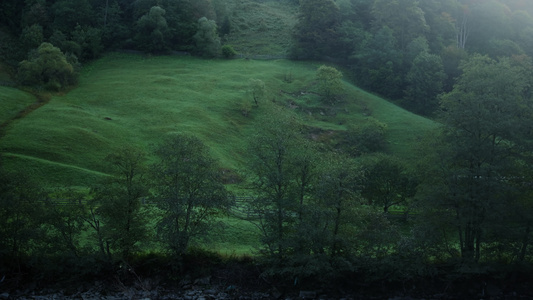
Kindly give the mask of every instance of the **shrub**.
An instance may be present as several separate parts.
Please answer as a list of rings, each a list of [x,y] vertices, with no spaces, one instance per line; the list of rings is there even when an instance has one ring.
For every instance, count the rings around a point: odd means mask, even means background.
[[[386,141],[385,137],[387,129],[387,125],[371,117],[358,126],[350,126],[346,132],[341,143],[341,148],[353,156],[358,156],[364,153],[378,152],[384,150],[386,146]]]
[[[237,53],[231,45],[225,45],[221,47],[222,53],[222,54],[224,58],[231,58],[238,54]]]
[[[37,50],[30,53],[28,60],[25,60],[20,63],[17,76],[17,80],[21,85],[32,86],[37,86],[44,87],[45,89],[58,91],[72,85],[76,84],[77,80],[77,74],[72,64],[68,62],[66,57],[59,48],[55,47],[49,43],[42,43]]]

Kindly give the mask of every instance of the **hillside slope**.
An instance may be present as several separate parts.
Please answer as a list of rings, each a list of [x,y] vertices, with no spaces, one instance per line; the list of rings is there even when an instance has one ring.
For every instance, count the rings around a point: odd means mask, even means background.
[[[231,24],[231,29],[230,33],[222,38],[224,43],[233,45],[237,52],[244,56],[264,55],[281,56],[286,56],[291,46],[293,29],[297,21],[298,6],[288,1],[274,1],[270,0],[257,2],[258,1],[240,0],[230,0],[226,2],[226,12]]]
[[[407,159],[415,157],[412,151],[421,136],[435,126],[433,122],[410,113],[346,83],[346,100],[337,107],[323,106],[314,94],[305,92],[313,89],[315,71],[318,65],[283,60],[271,61],[257,61],[245,59],[227,60],[205,60],[189,57],[172,56],[148,57],[133,55],[111,54],[92,63],[84,69],[79,86],[66,95],[53,97],[49,103],[10,125],[5,135],[0,141],[1,151],[5,153],[4,164],[10,169],[16,169],[33,175],[49,185],[65,185],[88,186],[107,172],[103,157],[121,147],[134,146],[149,152],[166,135],[178,132],[197,135],[210,147],[214,156],[221,161],[223,168],[237,172],[246,168],[245,154],[247,138],[256,125],[255,118],[266,111],[266,105],[252,108],[252,97],[249,91],[249,81],[253,78],[263,80],[267,88],[268,101],[287,108],[310,127],[334,132],[346,130],[346,126],[363,120],[371,114],[389,127],[389,150]],[[243,107],[251,111],[247,117],[242,113]],[[291,74],[292,82],[285,81],[287,72]]]

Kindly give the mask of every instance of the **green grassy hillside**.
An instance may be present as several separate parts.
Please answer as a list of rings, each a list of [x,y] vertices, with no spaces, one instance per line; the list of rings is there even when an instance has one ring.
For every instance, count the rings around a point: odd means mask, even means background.
[[[318,64],[287,61],[257,61],[244,59],[228,60],[207,60],[178,56],[148,57],[133,55],[111,54],[85,67],[78,87],[64,96],[54,96],[49,103],[11,124],[0,143],[7,168],[28,172],[49,185],[87,186],[106,174],[106,167],[103,160],[106,155],[123,146],[132,145],[148,151],[166,135],[177,132],[195,134],[211,148],[213,154],[226,169],[241,171],[246,167],[245,157],[246,139],[255,126],[254,119],[268,109],[266,103],[252,108],[252,97],[249,90],[249,80],[253,78],[263,80],[267,88],[266,102],[282,106],[299,116],[303,123],[320,131],[335,132],[345,130],[347,125],[362,121],[370,115],[389,125],[389,150],[407,159],[414,157],[412,151],[418,138],[435,125],[432,121],[417,116],[348,84],[344,102],[331,107],[321,103],[316,95],[307,92],[314,90],[314,75]],[[248,116],[242,115],[243,106],[251,110]],[[21,92],[22,103],[29,96]],[[292,79],[290,83],[285,80],[288,73]]]
[[[18,115],[24,108],[33,103],[36,102],[36,98],[32,95],[12,87],[0,86],[0,124],[4,124],[10,120]],[[0,71],[0,82],[2,79],[2,74]]]
[[[263,1],[259,2],[238,0],[231,0],[226,2],[226,9],[231,25],[231,33],[223,38],[223,43],[232,44],[239,53],[245,55],[286,55],[292,41],[291,35],[297,20],[298,5],[285,1]]]

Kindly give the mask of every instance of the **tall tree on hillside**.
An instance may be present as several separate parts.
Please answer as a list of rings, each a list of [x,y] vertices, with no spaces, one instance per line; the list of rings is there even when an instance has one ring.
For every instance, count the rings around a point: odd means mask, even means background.
[[[196,33],[193,38],[196,44],[196,49],[199,54],[205,57],[215,57],[220,55],[221,49],[221,44],[220,39],[217,32],[217,26],[215,21],[203,17],[198,20],[198,29]]]
[[[514,65],[507,59],[495,61],[485,56],[475,55],[462,66],[463,73],[459,78],[452,92],[445,94],[441,100],[444,113],[443,121],[446,125],[442,135],[443,146],[436,148],[438,156],[434,163],[439,166],[436,177],[426,176],[427,179],[440,178],[431,184],[429,196],[433,209],[438,208],[447,216],[446,222],[453,225],[456,230],[460,253],[465,262],[477,262],[482,256],[482,250],[490,227],[502,221],[497,211],[506,207],[510,198],[505,195],[509,188],[509,181],[504,178],[515,178],[520,175],[515,173],[516,168],[511,168],[513,158],[523,150],[523,142],[527,140],[525,135],[531,132],[531,106],[525,97],[527,82],[522,70]]]
[[[191,241],[204,235],[214,223],[219,215],[229,208],[231,204],[229,195],[222,182],[216,161],[210,157],[208,148],[196,137],[184,135],[177,135],[167,138],[156,150],[157,160],[152,169],[155,185],[154,190],[157,203],[162,212],[162,216],[158,224],[158,233],[171,252],[178,257],[185,253]]]
[[[390,207],[396,205],[406,205],[407,201],[415,195],[416,187],[418,183],[414,176],[408,172],[405,166],[396,158],[384,155],[380,155],[374,160],[370,160],[365,166],[364,177],[362,185],[363,186],[361,194],[371,205],[377,206],[382,208],[384,213],[388,213]]]
[[[148,52],[160,52],[168,50],[168,46],[167,41],[169,33],[169,28],[165,16],[166,12],[161,6],[153,6],[148,13],[144,15],[138,20],[137,25],[138,32],[136,37],[140,48]]]
[[[308,160],[301,160],[306,156],[300,156],[299,146],[306,145],[300,139],[297,127],[290,115],[280,111],[275,111],[275,118],[271,115],[264,119],[258,133],[250,140],[251,168],[253,175],[252,187],[257,196],[251,204],[258,217],[256,224],[261,231],[262,241],[265,246],[267,256],[274,259],[276,263],[281,263],[294,248],[294,232],[301,217],[301,208],[304,200],[309,192],[309,181],[305,179],[307,174],[304,170],[308,170],[313,162]]]
[[[404,50],[410,41],[420,36],[423,36],[429,32],[429,28],[424,17],[424,13],[420,7],[417,0],[396,0],[392,1],[388,0],[376,0],[373,7],[372,14],[374,17],[374,21],[373,25],[376,31],[386,26],[392,29],[400,50]]]
[[[320,58],[325,55],[330,56],[337,52],[336,45],[338,37],[337,29],[340,19],[340,13],[337,4],[332,0],[302,0],[300,3],[300,11],[297,24],[295,30],[295,37],[296,43],[292,51],[292,57],[299,59]]]
[[[437,55],[430,54],[426,52],[422,52],[416,57],[410,70],[407,75],[407,88],[405,93],[405,97],[408,102],[407,105],[416,112],[427,115],[433,113],[438,106],[438,101],[437,96],[442,92],[443,86],[443,82],[446,76],[444,72],[441,58]]]
[[[102,219],[103,223],[102,230],[106,241],[109,248],[121,258],[127,260],[133,253],[139,249],[139,243],[146,241],[148,231],[147,224],[147,210],[142,207],[142,198],[148,194],[148,187],[146,183],[147,178],[146,156],[143,152],[132,148],[123,148],[114,153],[107,156],[106,160],[113,176],[106,180],[99,188],[94,190],[94,198],[98,204],[97,213]]]

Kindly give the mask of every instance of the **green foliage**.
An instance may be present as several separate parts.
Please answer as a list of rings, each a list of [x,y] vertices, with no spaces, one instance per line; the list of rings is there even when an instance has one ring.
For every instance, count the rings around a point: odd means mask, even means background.
[[[229,195],[221,181],[216,162],[210,157],[208,148],[196,137],[184,135],[175,135],[166,139],[156,150],[158,161],[154,164],[152,173],[154,180],[155,196],[159,207],[162,211],[162,216],[158,224],[158,231],[163,241],[175,256],[182,256],[188,248],[190,241],[207,232],[210,226],[214,225],[217,216],[230,207],[231,203]]]
[[[370,205],[381,207],[384,213],[388,213],[390,207],[396,205],[401,205],[405,206],[410,199],[415,195],[418,183],[416,179],[407,169],[401,161],[394,157],[386,155],[379,155],[374,159],[369,160],[364,167],[365,171],[361,195],[367,200]]]
[[[56,91],[64,89],[77,83],[77,78],[78,74],[75,71],[73,66],[67,60],[64,54],[56,47],[49,43],[42,43],[35,53],[31,53],[28,58],[20,63],[17,76],[17,80],[20,84],[30,86],[40,86],[46,89]]]
[[[0,268],[6,271],[19,269],[24,263],[24,258],[31,253],[33,243],[39,240],[43,235],[40,225],[42,220],[42,202],[45,197],[36,185],[23,174],[6,172],[0,168]]]
[[[316,73],[316,78],[318,82],[318,88],[323,97],[325,101],[327,101],[331,103],[335,101],[337,96],[338,96],[343,92],[342,73],[333,67],[323,65],[319,67]]]
[[[368,153],[383,151],[387,148],[387,141],[386,137],[387,131],[387,124],[381,122],[371,117],[370,117],[357,125],[350,125],[345,133],[342,141],[341,142],[341,147],[352,156],[359,156],[363,154]]]
[[[237,53],[233,47],[234,46],[229,45],[225,45],[221,47],[222,54],[224,58],[233,58]]]
[[[336,46],[338,35],[335,28],[338,26],[340,13],[339,8],[333,0],[302,0],[300,3],[300,13],[298,17],[298,23],[295,29],[295,36],[296,44],[292,50],[291,57],[298,59],[314,59],[321,58],[326,55],[330,55],[336,52]]]
[[[114,176],[106,180],[99,188],[95,189],[93,197],[98,206],[96,211],[102,221],[102,234],[107,246],[117,258],[129,260],[134,253],[140,249],[139,244],[149,242],[148,229],[148,213],[147,208],[141,206],[141,202],[148,194],[147,178],[146,156],[143,152],[130,148],[123,148],[112,154],[108,155],[106,159]]]
[[[166,18],[165,19],[166,10],[159,6],[153,6],[148,13],[144,15],[136,23],[138,33],[136,37],[138,45],[145,51],[154,53],[159,52],[164,52],[168,50],[168,40],[170,32]]]
[[[31,50],[39,47],[43,43],[44,39],[43,31],[43,27],[37,24],[33,24],[32,26],[24,28],[21,34],[19,39],[25,52],[27,53]]]
[[[488,233],[502,221],[500,211],[511,209],[509,193],[511,189],[510,182],[501,179],[520,177],[513,166],[516,158],[529,152],[529,147],[521,148],[528,138],[523,134],[529,132],[532,122],[530,115],[531,107],[524,96],[524,91],[528,84],[523,69],[512,65],[506,58],[496,62],[486,56],[475,55],[462,65],[463,74],[459,79],[452,92],[445,94],[441,99],[444,112],[443,120],[447,126],[440,136],[440,142],[435,149],[433,163],[438,165],[431,176],[426,176],[426,184],[430,184],[432,188],[427,188],[432,209],[447,209],[454,214],[446,215],[444,222],[453,225],[458,240],[462,260],[468,264],[479,261],[484,256],[483,247],[487,241]]]
[[[302,223],[302,205],[308,194],[310,185],[309,178],[314,161],[306,153],[306,148],[299,150],[302,141],[297,130],[297,124],[291,119],[290,115],[276,109],[261,119],[261,126],[257,128],[257,133],[251,138],[249,151],[251,155],[249,168],[253,173],[252,188],[257,196],[250,204],[252,209],[258,217],[254,222],[261,231],[265,254],[279,263],[283,262],[293,250],[295,238],[293,234],[298,217]]]
[[[218,36],[216,22],[203,17],[198,20],[198,29],[196,33],[193,38],[196,44],[196,50],[201,56],[208,57],[215,57],[219,56],[221,46],[220,39]]]
[[[266,92],[265,84],[262,80],[256,79],[250,79],[250,88],[253,98],[255,105],[258,106],[265,96]]]
[[[412,108],[413,111],[426,115],[433,113],[438,108],[438,95],[442,92],[443,84],[446,75],[443,70],[441,59],[439,56],[430,54],[426,52],[421,52],[414,60],[412,66],[407,76],[407,80],[406,101],[409,101],[408,106]]]
[[[100,54],[102,50],[101,38],[102,34],[100,30],[92,27],[83,27],[78,24],[72,33],[72,42],[76,43],[80,47],[80,52],[76,54],[79,59],[83,61],[90,60],[97,58]]]

